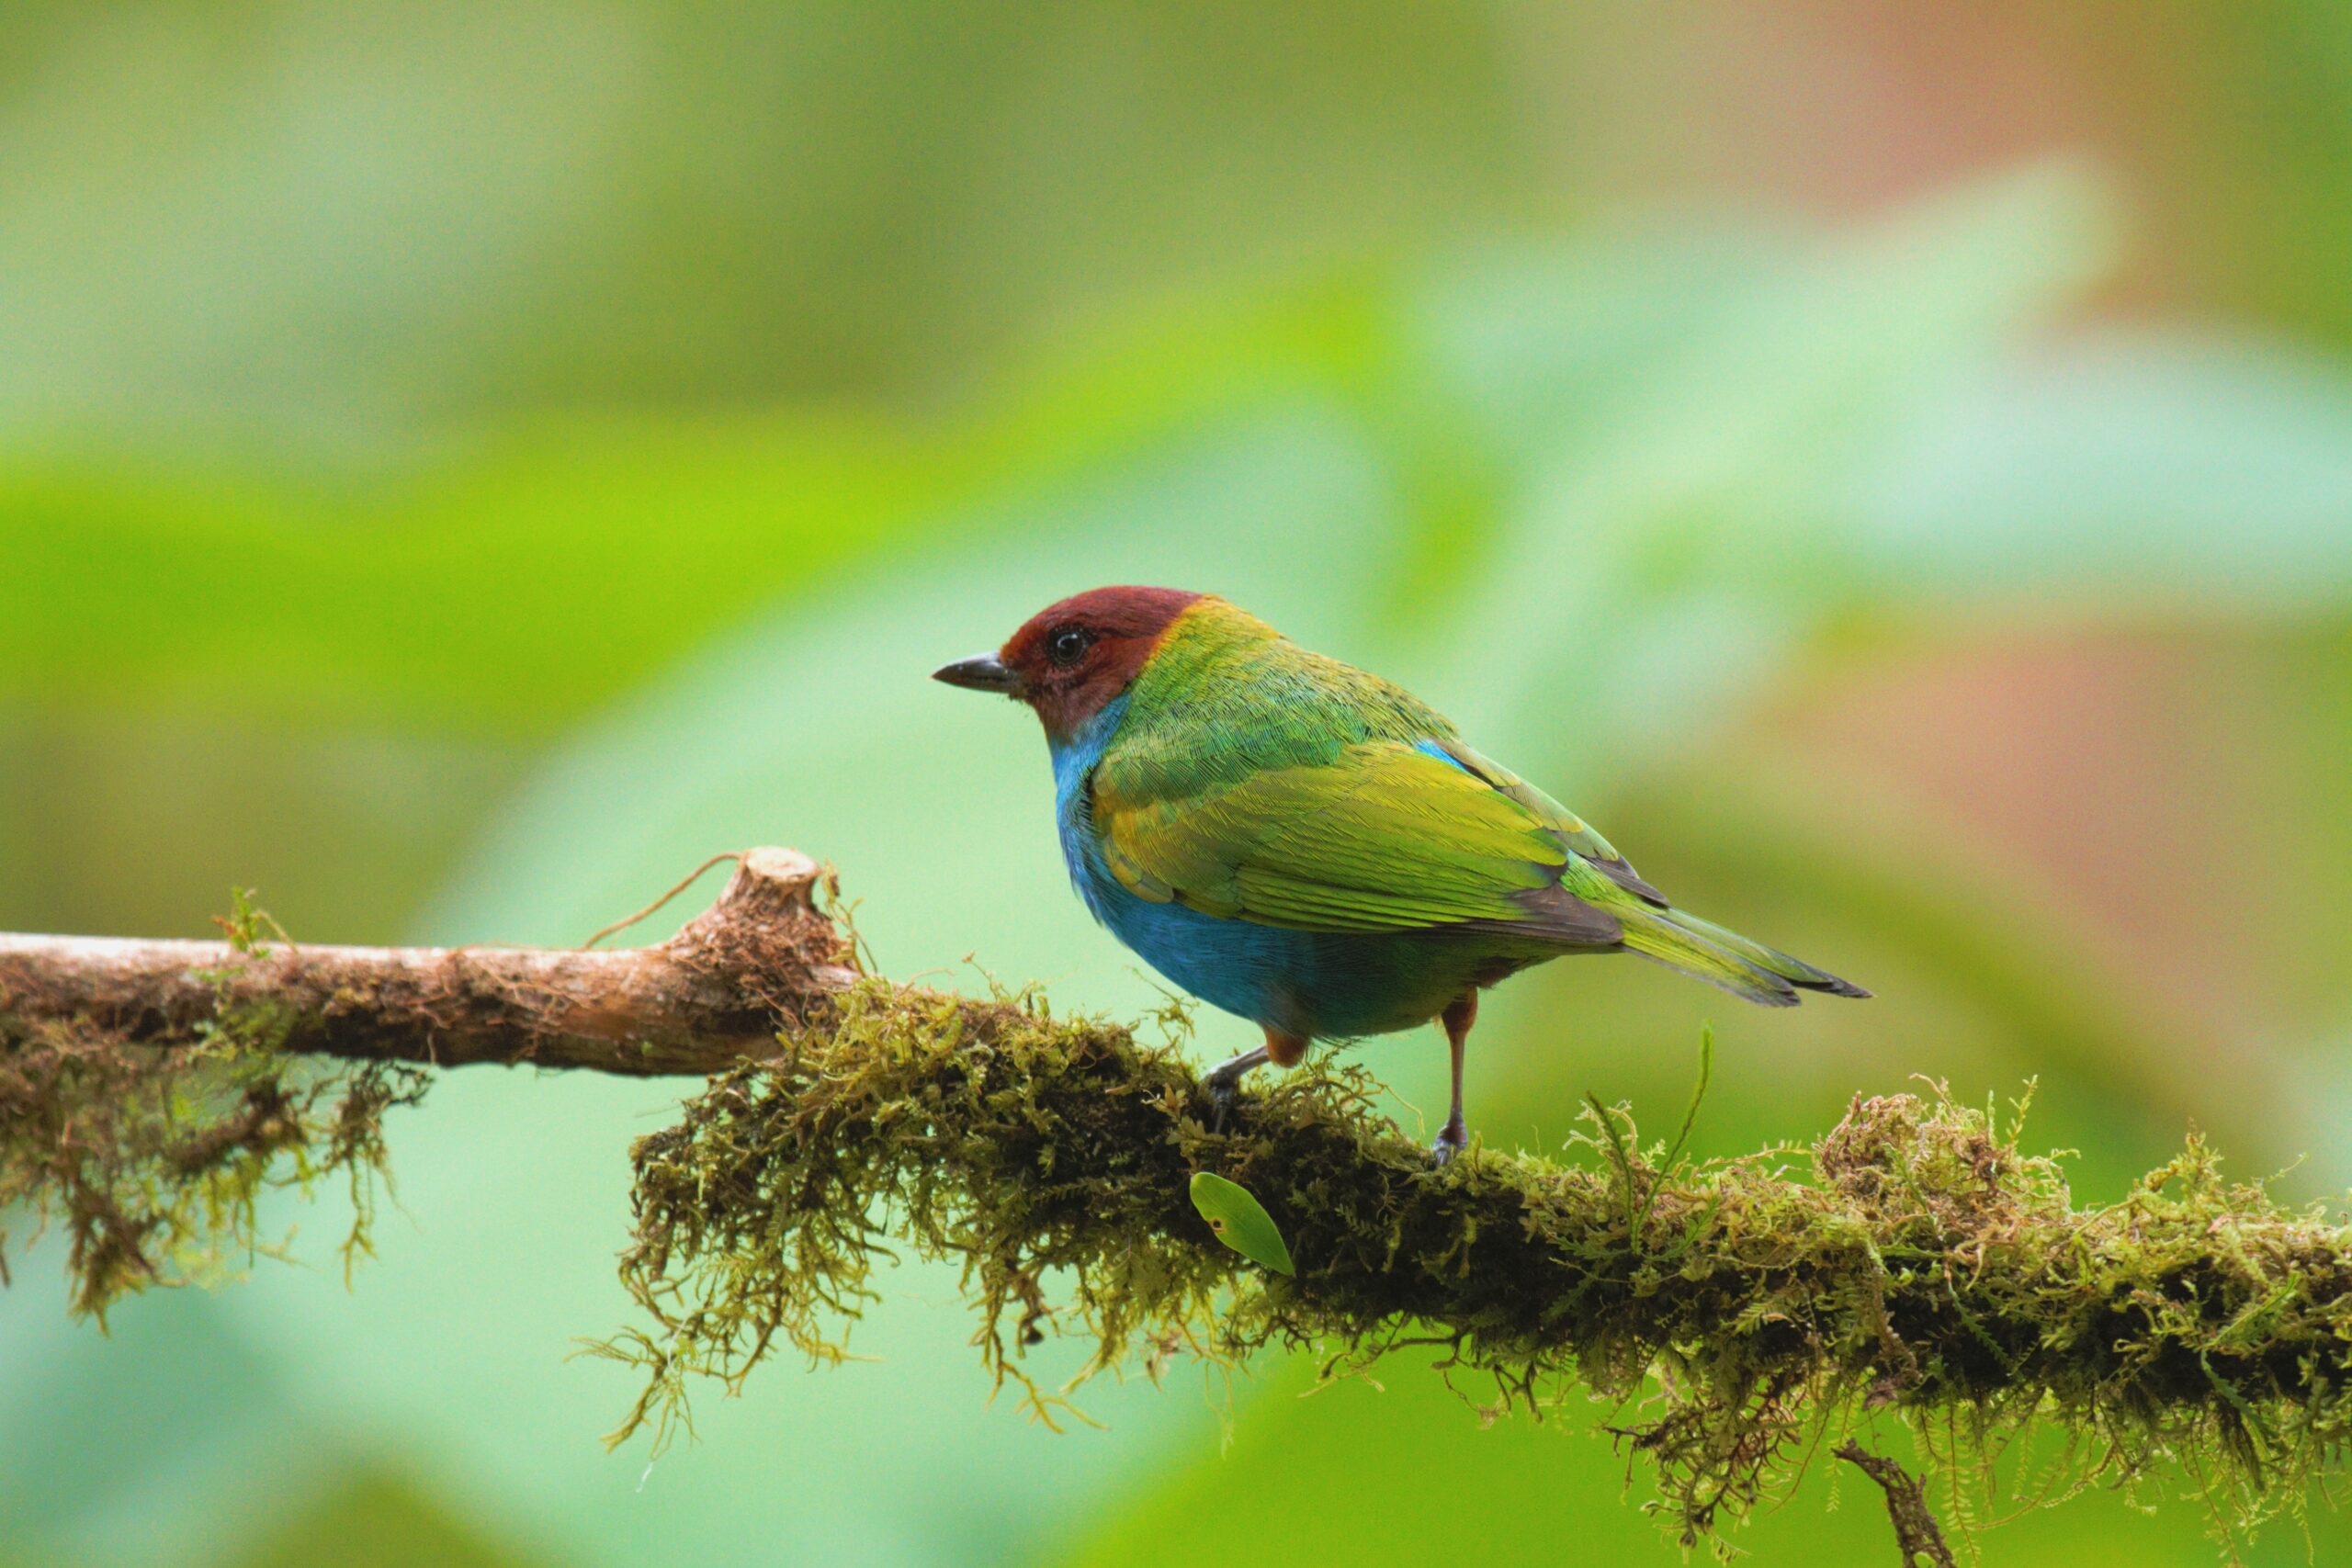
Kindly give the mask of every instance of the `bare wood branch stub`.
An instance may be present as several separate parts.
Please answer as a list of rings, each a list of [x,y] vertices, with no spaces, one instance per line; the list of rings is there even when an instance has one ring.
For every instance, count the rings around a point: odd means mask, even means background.
[[[788,848],[748,850],[718,900],[668,941],[643,948],[605,950],[337,947],[280,943],[249,955],[226,942],[0,933],[0,1018],[85,1021],[117,1038],[165,1048],[189,1043],[222,1006],[267,1005],[285,1021],[284,1050],[352,1059],[394,1059],[452,1066],[487,1063],[577,1068],[632,1076],[707,1075],[765,1050],[781,1024],[811,1017],[856,978],[842,935],[813,902],[824,868]]]

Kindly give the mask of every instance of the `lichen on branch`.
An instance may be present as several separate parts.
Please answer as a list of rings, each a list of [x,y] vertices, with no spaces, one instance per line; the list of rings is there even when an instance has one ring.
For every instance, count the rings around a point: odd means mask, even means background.
[[[1056,1019],[1034,992],[967,1004],[865,981],[825,1025],[786,1032],[781,1055],[716,1077],[675,1125],[637,1145],[636,1234],[621,1272],[650,1320],[598,1348],[641,1369],[645,1393],[613,1438],[673,1432],[698,1375],[735,1388],[779,1347],[832,1360],[897,1247],[961,1265],[985,1363],[1052,1420],[1072,1391],[1038,1387],[1023,1373],[1023,1351],[1048,1332],[1084,1341],[1087,1374],[1192,1355],[1237,1369],[1267,1345],[1314,1348],[1342,1377],[1406,1347],[1435,1345],[1446,1376],[1498,1411],[1548,1412],[1578,1389],[1619,1408],[1611,1426],[1654,1470],[1667,1522],[1687,1542],[1713,1538],[1792,1477],[1826,1439],[1883,1423],[1910,1424],[1945,1467],[1980,1468],[2036,1424],[2069,1435],[2071,1457],[2046,1496],[2095,1478],[2124,1484],[2185,1478],[2241,1525],[2302,1506],[2308,1484],[2340,1456],[2352,1395],[2352,1261],[2342,1229],[2227,1179],[2198,1140],[2114,1204],[2075,1207],[2059,1164],[2021,1151],[2015,1125],[1938,1092],[1856,1099],[1840,1125],[1811,1148],[1697,1164],[1642,1144],[1622,1108],[1593,1113],[1566,1163],[1480,1150],[1441,1171],[1374,1110],[1363,1070],[1327,1059],[1246,1098],[1223,1134],[1180,1050],[1094,1018]],[[1247,1186],[1279,1222],[1298,1268],[1295,1280],[1267,1275],[1216,1243],[1187,1199],[1186,1178],[1206,1168]]]

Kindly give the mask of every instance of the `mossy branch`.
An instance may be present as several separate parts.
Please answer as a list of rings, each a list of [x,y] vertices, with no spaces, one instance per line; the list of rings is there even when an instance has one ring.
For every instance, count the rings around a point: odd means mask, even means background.
[[[273,1250],[253,1229],[264,1190],[346,1179],[357,1216],[343,1248],[346,1265],[366,1248],[376,1186],[385,1176],[382,1113],[423,1096],[429,1068],[493,1063],[632,1075],[704,1075],[774,1049],[778,1027],[822,1016],[856,976],[845,934],[814,905],[827,873],[797,852],[768,848],[742,852],[718,901],[667,942],[630,951],[329,947],[297,944],[241,895],[217,942],[0,934],[0,1218],[29,1209],[36,1233],[54,1219],[66,1228],[74,1310],[99,1317],[123,1293],[219,1275],[220,1258]],[[0,1222],[0,1284],[7,1278],[8,1232]]]
[[[1073,1391],[1035,1384],[1024,1354],[1049,1334],[1080,1338],[1087,1374],[1193,1357],[1236,1369],[1266,1346],[1313,1348],[1340,1377],[1408,1346],[1436,1346],[1442,1373],[1497,1412],[1547,1413],[1577,1390],[1620,1407],[1611,1428],[1654,1468],[1666,1521],[1686,1541],[1712,1538],[1855,1431],[1909,1427],[1954,1524],[1990,1501],[1979,1480],[2035,1427],[2058,1435],[2066,1451],[2035,1461],[2043,1496],[2089,1482],[2189,1476],[2232,1522],[2295,1510],[2342,1460],[2352,1400],[2352,1236],[2320,1213],[2282,1209],[2259,1186],[2229,1183],[2198,1141],[2115,1203],[2077,1207],[2056,1163],[2021,1151],[2015,1124],[1938,1093],[1856,1099],[1840,1125],[1812,1147],[1697,1165],[1640,1137],[1623,1108],[1596,1108],[1564,1162],[1476,1148],[1442,1171],[1377,1112],[1370,1078],[1327,1057],[1247,1098],[1219,1132],[1170,1014],[1159,1040],[1095,1018],[1057,1019],[1035,992],[968,999],[854,975],[846,941],[810,903],[811,863],[753,851],[718,906],[669,944],[617,954],[375,954],[424,999],[401,1028],[399,986],[351,986],[354,950],[273,948],[250,916],[190,978],[140,965],[57,970],[58,938],[0,948],[0,1198],[65,1215],[83,1307],[170,1274],[174,1255],[249,1224],[258,1187],[380,1162],[380,1112],[419,1085],[379,1076],[415,1061],[537,1061],[639,1073],[723,1066],[670,1128],[638,1141],[634,1235],[621,1269],[647,1320],[596,1348],[639,1369],[645,1391],[616,1436],[674,1430],[697,1377],[734,1389],[779,1347],[832,1360],[895,1247],[961,1266],[989,1368],[1054,1420]],[[1267,1276],[1217,1242],[1188,1200],[1188,1177],[1206,1168],[1246,1186],[1282,1225],[1297,1274]],[[1919,1482],[1859,1444],[1836,1450],[1883,1486],[1905,1553],[1945,1551]],[[763,866],[790,869],[748,905],[758,919],[725,913]],[[625,972],[672,976],[651,990],[583,983]],[[303,1050],[355,1060],[306,1077]],[[683,1010],[662,1018],[583,995]]]
[[[2095,1476],[2128,1483],[2179,1459],[2244,1522],[2302,1505],[2304,1485],[2339,1459],[2352,1402],[2352,1256],[2344,1229],[2226,1180],[2198,1141],[2114,1204],[2075,1207],[2057,1163],[2024,1154],[1991,1114],[1937,1094],[1857,1098],[1840,1125],[1813,1147],[1693,1166],[1640,1140],[1622,1108],[1592,1113],[1571,1164],[1477,1149],[1440,1172],[1374,1108],[1371,1079],[1326,1059],[1247,1098],[1224,1134],[1181,1052],[1097,1020],[1056,1021],[1034,994],[980,1008],[860,983],[824,1029],[787,1032],[781,1057],[719,1075],[674,1127],[638,1144],[637,1235],[622,1274],[654,1322],[602,1348],[647,1371],[649,1390],[616,1437],[678,1419],[696,1373],[734,1387],[781,1342],[819,1361],[834,1359],[891,1246],[958,1263],[981,1316],[981,1353],[1050,1419],[1067,1394],[1023,1377],[1022,1351],[1050,1329],[1090,1343],[1085,1373],[1193,1355],[1238,1368],[1266,1345],[1316,1348],[1332,1376],[1359,1372],[1400,1347],[1432,1344],[1457,1385],[1474,1377],[1490,1411],[1547,1412],[1575,1390],[1642,1408],[1619,1432],[1654,1466],[1671,1526],[1690,1542],[1747,1514],[1826,1438],[1885,1420],[1939,1433],[1943,1463],[1985,1461],[2037,1422],[2075,1440],[2063,1494]],[[1265,1275],[1215,1241],[1185,1196],[1188,1174],[1205,1168],[1246,1186],[1282,1224],[1295,1278]],[[1903,1517],[1927,1517],[1916,1486]]]

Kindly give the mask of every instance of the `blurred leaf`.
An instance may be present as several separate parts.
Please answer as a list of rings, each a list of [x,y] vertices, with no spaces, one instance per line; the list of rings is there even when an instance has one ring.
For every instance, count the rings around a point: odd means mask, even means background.
[[[305,1403],[285,1379],[282,1349],[249,1342],[221,1298],[193,1291],[156,1292],[112,1320],[106,1335],[66,1322],[61,1257],[43,1249],[0,1295],[0,1504],[8,1547],[28,1549],[34,1562],[193,1563],[248,1538],[276,1507],[345,1461],[344,1450],[308,1417]]]
[[[113,457],[0,460],[0,699],[116,705],[125,699],[420,722],[544,736],[781,596],[808,592],[852,560],[915,559],[939,535],[1018,527],[1022,502],[1227,421],[1303,396],[1349,402],[1392,328],[1361,283],[1344,280],[1153,319],[1079,358],[1039,367],[992,404],[941,424],[820,414],[551,421],[480,442],[456,459],[413,474],[300,480],[163,468]]]
[[[2342,373],[2278,345],[2175,333],[2108,330],[1984,371],[1922,411],[1865,475],[1849,505],[1860,569],[1879,582],[1912,584],[1939,598],[2001,596],[2098,616],[2177,610],[2199,616],[2271,615],[2342,603],[2352,587],[2352,389]]]
[[[936,498],[956,462],[866,426],[782,417],[735,422],[571,425],[494,443],[432,477],[362,483],[354,496],[318,484],[141,472],[123,464],[0,463],[0,550],[16,569],[0,580],[0,695],[119,706],[126,697],[245,711],[325,713],[543,735],[778,591],[807,584],[902,525],[911,505]]]
[[[639,0],[359,0],[328,8],[282,1],[95,7],[17,0],[0,19],[0,434],[138,434],[141,445],[360,450],[545,409],[757,406],[782,397],[937,396],[1002,350],[1136,291],[1269,268],[1510,209],[1533,164],[1487,16],[1389,1],[1271,14],[1247,5],[1033,11],[1015,28],[985,0],[940,0],[919,10],[815,4],[681,8]]]
[[[288,1507],[272,1529],[248,1551],[230,1561],[234,1568],[311,1568],[329,1562],[344,1568],[525,1568],[548,1560],[500,1540],[487,1521],[459,1513],[442,1498],[382,1466],[356,1466],[315,1495]]]
[[[1476,632],[1442,653],[1430,694],[1472,733],[1525,732],[1536,746],[1511,765],[1564,790],[1605,764],[1615,747],[1657,752],[1753,689],[1826,618],[1882,590],[1847,548],[1835,502],[1860,471],[1943,389],[2013,350],[2097,276],[2111,253],[2105,187],[2079,164],[2055,163],[1971,183],[1832,240],[1802,243],[1694,232],[1645,239],[1615,266],[1597,243],[1550,260],[1521,254],[1496,309],[1477,310],[1478,290],[1498,288],[1490,268],[1450,279],[1461,295],[1435,315],[1431,357],[1465,391],[1524,455],[1489,546],[1489,570],[1455,623],[1464,628],[1510,628],[1514,658],[1497,662]],[[1589,379],[1575,375],[1579,350],[1604,321],[1612,352]]]

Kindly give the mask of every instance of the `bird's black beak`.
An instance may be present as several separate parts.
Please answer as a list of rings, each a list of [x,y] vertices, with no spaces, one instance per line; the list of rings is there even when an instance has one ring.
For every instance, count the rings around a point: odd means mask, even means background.
[[[1023,694],[1023,684],[1018,674],[1004,665],[997,654],[991,652],[978,655],[950,663],[934,671],[933,679],[965,689],[1001,694],[1017,697]]]

